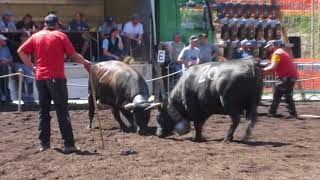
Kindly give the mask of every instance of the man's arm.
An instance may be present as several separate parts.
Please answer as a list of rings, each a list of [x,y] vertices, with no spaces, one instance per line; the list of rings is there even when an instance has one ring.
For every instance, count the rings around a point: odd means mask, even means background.
[[[273,56],[272,54],[271,61],[271,65],[270,65],[263,69],[264,72],[267,73],[274,71],[277,67],[280,61],[280,55],[276,54],[274,54]]]
[[[200,58],[198,57],[196,61],[196,64],[200,64],[201,62]]]
[[[12,62],[12,59],[10,58],[0,58],[0,64],[8,64]]]
[[[79,63],[84,65],[85,69],[89,72],[90,72],[91,64],[93,64],[89,61],[83,58],[83,56],[76,52],[74,52],[70,57],[74,62]]]
[[[23,62],[23,63],[29,67],[34,71],[35,71],[35,68],[29,56],[24,52],[23,51],[21,48],[22,47],[20,47],[17,52],[19,56]]]
[[[143,26],[140,22],[140,31],[138,36],[138,40],[142,41],[143,39],[144,29],[143,31]]]
[[[123,50],[124,47],[121,36],[120,35],[116,36],[119,38],[118,48],[121,50]]]
[[[271,65],[270,65],[263,69],[264,72],[267,73],[271,72],[275,70],[279,63],[280,62],[272,62]]]
[[[188,63],[189,62],[185,59],[185,55],[183,54],[185,54],[185,50],[183,49],[180,53],[177,60],[177,63],[182,64],[183,64],[187,65]]]

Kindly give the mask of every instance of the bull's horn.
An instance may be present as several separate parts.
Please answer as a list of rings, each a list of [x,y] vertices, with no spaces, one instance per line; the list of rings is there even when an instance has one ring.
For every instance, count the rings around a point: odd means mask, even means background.
[[[133,109],[135,106],[135,104],[134,103],[129,103],[123,107],[127,110]]]
[[[155,103],[153,103],[148,107],[144,110],[147,110],[154,109],[161,106],[163,104],[159,102]]]
[[[151,103],[155,101],[155,97],[156,96],[152,95],[148,98],[148,102]]]

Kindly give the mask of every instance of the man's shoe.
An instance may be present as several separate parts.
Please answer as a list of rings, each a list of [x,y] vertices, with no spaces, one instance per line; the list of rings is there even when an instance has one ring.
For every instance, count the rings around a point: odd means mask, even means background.
[[[267,117],[276,117],[278,116],[274,113],[269,113],[268,112]]]
[[[79,152],[80,150],[81,149],[75,146],[65,146],[64,149],[63,153],[64,152],[66,154],[70,154],[74,152]]]
[[[41,144],[39,151],[42,152],[46,151],[46,150],[50,149],[50,145],[42,146]]]
[[[291,118],[299,119],[298,115],[296,114],[288,114],[290,115],[286,116],[286,119],[293,119]]]

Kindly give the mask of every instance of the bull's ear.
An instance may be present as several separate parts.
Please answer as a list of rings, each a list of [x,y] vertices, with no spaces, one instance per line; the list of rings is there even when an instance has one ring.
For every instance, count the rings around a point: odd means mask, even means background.
[[[145,110],[149,110],[157,108],[162,106],[162,103],[158,102],[150,104],[146,109],[145,107]]]
[[[125,108],[123,109],[129,110],[133,109],[135,106],[135,104],[133,103],[129,103],[123,107]]]

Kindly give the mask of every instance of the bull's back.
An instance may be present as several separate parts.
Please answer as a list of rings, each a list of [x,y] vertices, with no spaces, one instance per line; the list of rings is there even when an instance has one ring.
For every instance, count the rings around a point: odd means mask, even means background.
[[[203,64],[192,67],[186,71],[178,82],[175,88],[174,88],[170,97],[174,99],[179,99],[186,103],[183,105],[189,109],[199,107],[200,111],[203,111],[208,114],[217,113],[221,113],[222,109],[222,103],[219,98],[224,97],[229,101],[233,101],[236,106],[246,106],[251,103],[257,101],[259,94],[259,77],[260,75],[256,68],[254,63],[248,60],[244,61],[240,61],[234,62],[215,62]],[[188,100],[193,102],[187,103]]]
[[[138,72],[128,65],[124,63],[117,61],[108,61],[106,62],[101,62],[96,64],[93,68],[93,77],[95,80],[95,86],[97,91],[97,95],[102,103],[110,104],[115,103],[120,103],[125,100],[129,100],[131,97],[140,92],[147,86],[144,80]]]

